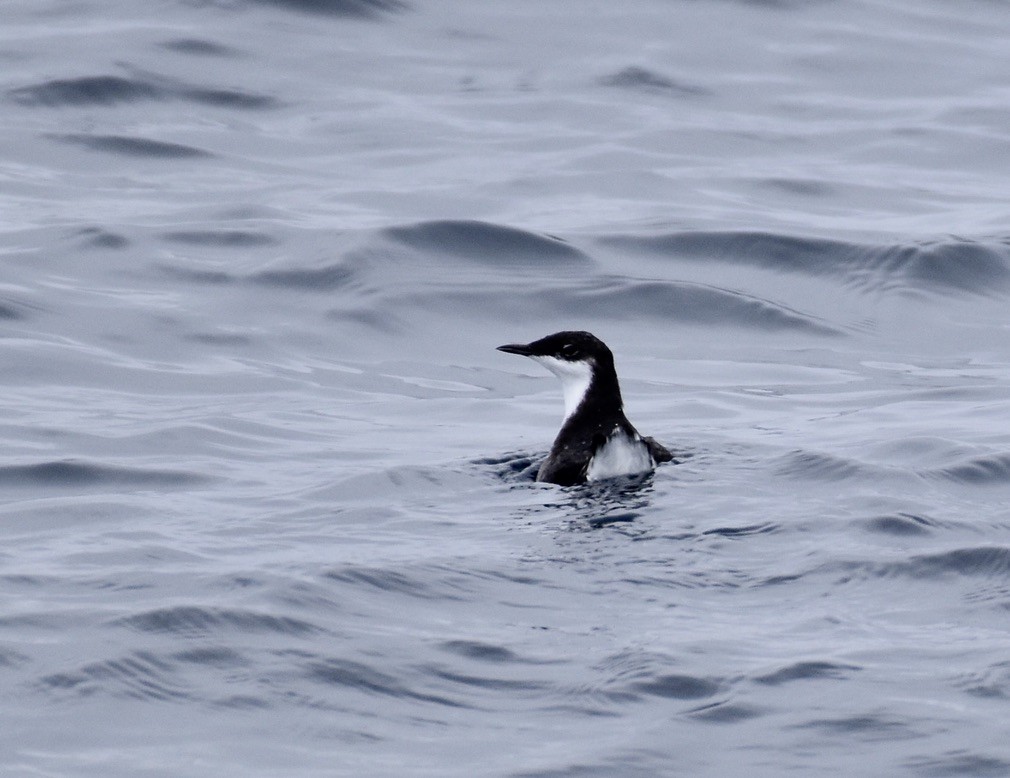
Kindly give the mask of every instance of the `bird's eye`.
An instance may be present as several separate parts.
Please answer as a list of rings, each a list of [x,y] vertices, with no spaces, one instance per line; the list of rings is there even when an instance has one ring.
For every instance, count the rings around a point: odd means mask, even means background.
[[[562,356],[570,359],[575,358],[578,354],[578,348],[573,344],[569,343],[562,346],[561,351]]]

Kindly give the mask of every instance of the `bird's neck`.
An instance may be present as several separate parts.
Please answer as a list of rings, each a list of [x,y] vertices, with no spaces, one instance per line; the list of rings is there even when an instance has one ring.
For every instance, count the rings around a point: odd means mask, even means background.
[[[564,381],[565,423],[577,415],[597,419],[617,416],[623,413],[623,404],[616,372],[612,364],[597,364],[593,370],[589,371],[583,378]]]

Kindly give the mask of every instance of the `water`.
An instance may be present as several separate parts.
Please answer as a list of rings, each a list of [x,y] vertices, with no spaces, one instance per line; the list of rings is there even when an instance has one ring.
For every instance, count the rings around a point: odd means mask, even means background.
[[[0,313],[3,390],[0,531],[0,771],[9,776],[305,776],[1010,775],[1010,425],[1005,421],[1010,364],[1006,61],[1010,6],[942,0],[801,2],[462,3],[378,0],[58,1],[8,3],[3,10]],[[561,387],[538,367],[493,349],[565,328],[588,328],[614,348],[630,420],[682,456],[643,481],[562,490],[530,481],[562,416]]]

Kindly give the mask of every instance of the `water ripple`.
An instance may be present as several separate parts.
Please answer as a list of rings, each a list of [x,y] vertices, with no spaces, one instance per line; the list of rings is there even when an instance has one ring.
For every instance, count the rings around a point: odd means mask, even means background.
[[[891,288],[894,279],[902,279],[911,286],[987,294],[1010,286],[1010,248],[1005,240],[985,242],[956,239],[909,245],[868,245],[825,239],[757,232],[719,232],[691,231],[649,236],[611,236],[602,240],[606,244],[679,259],[705,259],[766,268],[778,271],[810,275],[831,275],[841,277],[854,286],[875,290]]]
[[[84,698],[101,690],[112,695],[159,702],[184,702],[194,699],[190,689],[176,679],[173,666],[148,652],[135,652],[124,657],[89,664],[74,672],[55,673],[42,677],[39,682],[42,687],[52,692],[72,692]]]
[[[927,474],[968,484],[981,485],[1010,484],[1010,453],[1006,454],[993,454],[976,457],[948,467],[932,471],[927,471]]]
[[[827,453],[804,451],[794,451],[784,456],[777,470],[783,475],[801,478],[832,481],[847,480],[861,476],[872,470],[868,465]]]
[[[639,315],[696,323],[755,326],[770,330],[791,329],[821,335],[838,335],[839,330],[812,316],[789,309],[783,305],[734,290],[695,283],[610,279],[567,295],[560,291],[553,294],[555,305],[572,315],[579,314],[622,318],[632,311]]]
[[[190,638],[219,632],[229,629],[237,629],[246,633],[269,632],[287,635],[298,636],[321,632],[321,628],[309,622],[289,616],[279,616],[243,610],[194,606],[176,606],[167,608],[161,608],[119,619],[114,623],[144,632],[172,634]]]
[[[410,576],[405,573],[387,569],[355,567],[347,567],[325,573],[324,577],[329,580],[359,587],[364,587],[392,593],[403,594],[413,598],[428,600],[456,600],[463,599],[460,595],[443,586],[436,588],[419,576]]]
[[[957,686],[973,696],[987,699],[1010,700],[1010,662],[999,662],[987,667],[983,670],[967,674],[958,679]]]
[[[432,694],[416,691],[389,674],[378,670],[361,662],[335,658],[309,661],[304,669],[309,679],[322,684],[400,699],[434,704],[456,708],[469,708],[466,704],[443,695]]]
[[[702,325],[747,327],[773,331],[791,330],[818,336],[838,336],[840,331],[822,320],[776,303],[732,290],[691,283],[652,281],[590,277],[586,281],[571,281],[563,287],[535,287],[515,290],[513,294],[504,297],[499,290],[483,290],[475,287],[467,291],[457,291],[447,288],[430,291],[407,291],[404,300],[415,307],[428,309],[439,301],[459,311],[485,314],[496,310],[503,316],[520,321],[534,316],[555,321],[563,314],[568,320],[577,321],[589,319],[624,321],[632,314],[637,318]]]
[[[704,705],[694,709],[688,714],[693,719],[718,724],[734,724],[761,716],[765,713],[761,708],[748,704],[729,701],[721,701],[708,705]]]
[[[1001,546],[983,546],[979,547],[961,548],[939,553],[916,556],[906,562],[885,566],[883,570],[906,574],[916,578],[937,578],[952,574],[976,577],[1003,577],[1010,574],[1010,548]]]

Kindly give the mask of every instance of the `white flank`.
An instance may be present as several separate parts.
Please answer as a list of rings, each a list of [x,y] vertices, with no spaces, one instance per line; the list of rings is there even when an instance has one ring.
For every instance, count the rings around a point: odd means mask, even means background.
[[[564,421],[568,419],[578,407],[589,388],[592,372],[592,366],[586,361],[571,362],[548,356],[535,356],[531,357],[557,376],[561,380],[564,397],[565,409]]]
[[[591,460],[587,473],[587,481],[593,481],[651,471],[655,465],[648,448],[637,435],[633,438],[619,429],[615,430]]]

